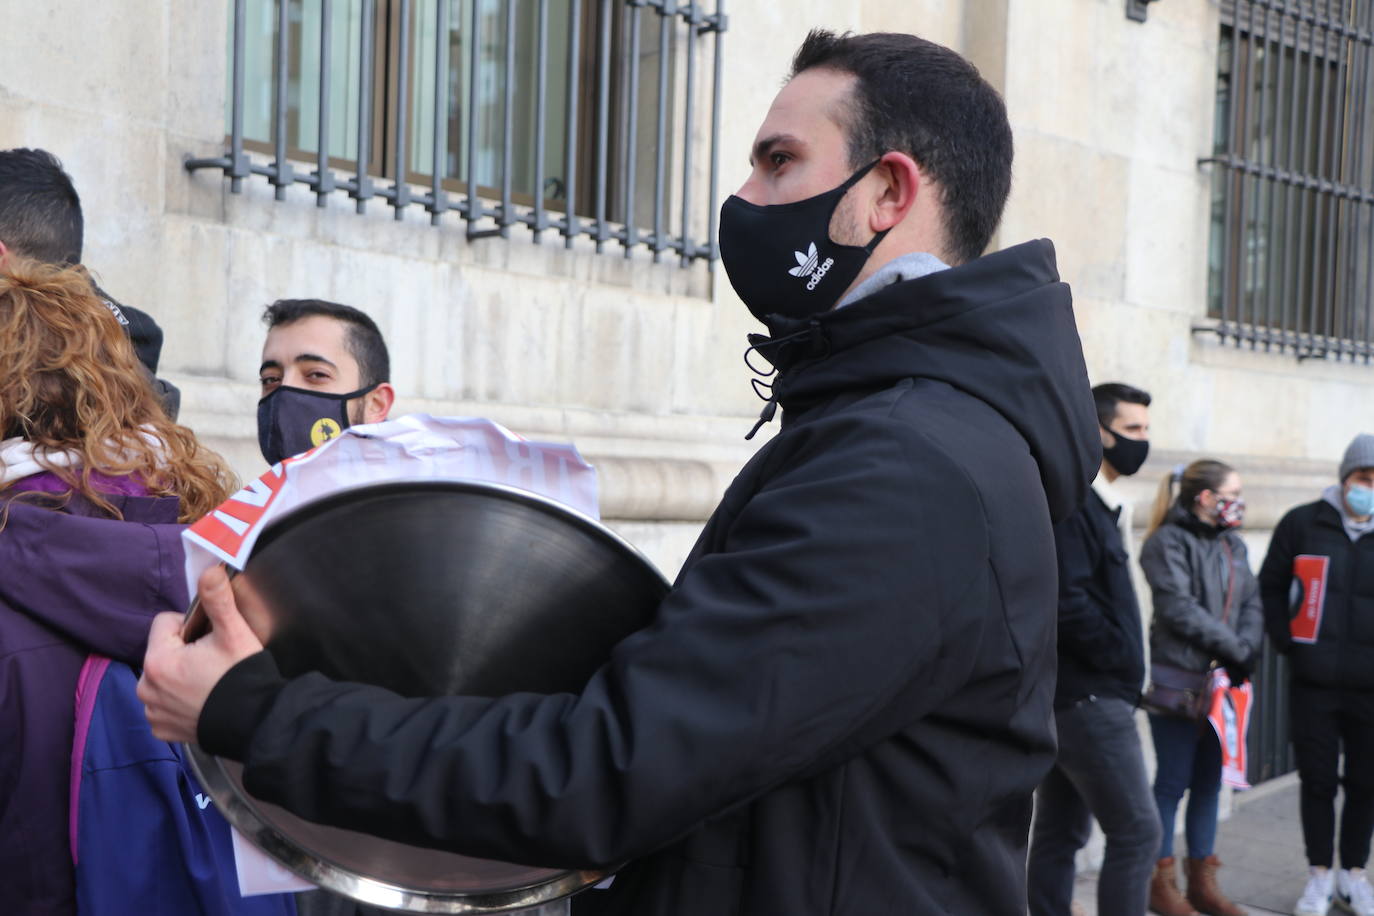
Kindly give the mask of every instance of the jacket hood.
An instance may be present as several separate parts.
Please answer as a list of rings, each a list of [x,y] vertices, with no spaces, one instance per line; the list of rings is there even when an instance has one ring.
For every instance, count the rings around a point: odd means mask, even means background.
[[[1059,280],[1052,243],[1044,238],[990,254],[960,266],[890,286],[843,308],[802,320],[770,316],[771,339],[752,335],[751,341],[780,371],[772,392],[790,420],[803,416],[807,410],[843,391],[880,390],[908,377],[942,381],[992,406],[1024,437],[1039,467],[1053,519],[1063,519],[1079,506],[1101,465],[1101,447],[1094,405],[1067,285]]]

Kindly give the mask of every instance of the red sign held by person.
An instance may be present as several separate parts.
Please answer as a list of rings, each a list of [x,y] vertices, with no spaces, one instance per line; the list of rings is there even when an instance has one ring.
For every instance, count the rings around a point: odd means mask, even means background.
[[[1238,789],[1250,789],[1247,777],[1247,739],[1253,689],[1249,681],[1239,686],[1232,685],[1224,669],[1217,668],[1210,673],[1208,685],[1210,700],[1206,719],[1217,735],[1222,753],[1222,783]]]
[[[1290,634],[1295,643],[1313,644],[1317,642],[1322,614],[1330,560],[1327,556],[1299,555],[1293,560],[1293,574],[1302,590],[1301,604],[1296,615],[1290,620]]]

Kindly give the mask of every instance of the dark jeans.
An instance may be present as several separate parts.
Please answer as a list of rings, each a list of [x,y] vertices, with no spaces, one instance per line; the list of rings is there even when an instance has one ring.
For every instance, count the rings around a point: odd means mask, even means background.
[[[1215,732],[1208,722],[1163,715],[1150,714],[1149,718],[1157,759],[1154,795],[1162,832],[1158,858],[1172,857],[1177,807],[1185,791],[1189,794],[1185,819],[1185,835],[1189,857],[1204,858],[1213,853],[1217,829],[1218,799],[1221,783],[1221,748]]]
[[[1333,866],[1334,803],[1337,794],[1339,757],[1343,745],[1345,757],[1343,781],[1345,794],[1340,830],[1340,855],[1343,868],[1363,868],[1368,860],[1374,823],[1374,692],[1333,690],[1294,684],[1291,691],[1291,733],[1301,781],[1301,816],[1308,861],[1312,866]]]
[[[1118,698],[1093,698],[1056,712],[1059,748],[1056,764],[1037,790],[1034,823],[1028,863],[1028,899],[1030,916],[1069,916],[1072,897],[1075,853],[1089,841],[1093,816],[1100,822],[1107,841],[1098,884],[1098,911],[1101,916],[1141,916],[1145,913],[1150,879],[1159,838],[1159,820],[1152,800],[1132,704]]]

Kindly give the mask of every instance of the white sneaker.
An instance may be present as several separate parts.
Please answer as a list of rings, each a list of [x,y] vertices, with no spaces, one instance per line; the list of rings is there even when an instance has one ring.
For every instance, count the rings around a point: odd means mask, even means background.
[[[1374,916],[1374,889],[1371,885],[1364,869],[1341,869],[1337,874],[1337,904],[1356,916]]]
[[[1319,869],[1314,867],[1309,869],[1310,876],[1302,894],[1294,908],[1294,916],[1326,916],[1333,900],[1334,877],[1330,869]]]

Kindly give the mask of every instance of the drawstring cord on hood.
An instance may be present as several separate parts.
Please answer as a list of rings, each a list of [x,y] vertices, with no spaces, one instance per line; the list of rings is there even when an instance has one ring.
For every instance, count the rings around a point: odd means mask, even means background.
[[[777,347],[804,337],[809,339],[811,352],[821,356],[828,355],[829,346],[818,321],[811,319],[805,328],[778,338],[771,338],[756,334],[747,335],[750,345],[744,352],[743,359],[746,367],[758,377],[749,380],[755,393],[765,404],[755,424],[744,438],[750,441],[763,425],[772,421],[777,413],[778,401],[774,389],[776,382],[763,381],[779,373],[763,349]],[[757,353],[770,363],[770,367],[765,370],[756,366],[751,359],[751,353]]]
[[[749,441],[765,423],[771,422],[775,415],[777,406],[776,396],[772,393],[773,383],[763,380],[777,374],[777,368],[770,365],[766,370],[758,367],[751,361],[751,354],[756,352],[762,354],[762,348],[782,341],[772,341],[760,335],[749,335],[750,345],[742,355],[747,368],[758,376],[749,380],[755,395],[766,402],[757,421],[744,438]]]

